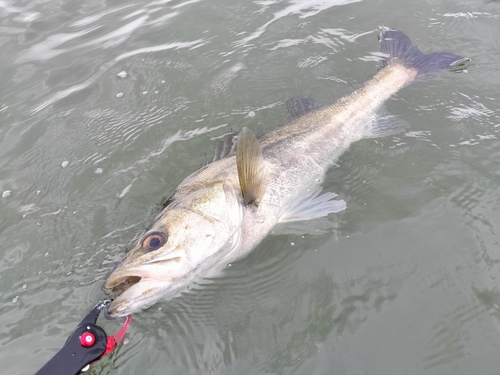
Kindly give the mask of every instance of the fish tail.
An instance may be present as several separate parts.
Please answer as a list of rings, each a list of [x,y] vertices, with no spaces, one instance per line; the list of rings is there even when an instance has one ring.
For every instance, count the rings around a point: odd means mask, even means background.
[[[417,74],[416,79],[423,79],[433,75],[442,70],[449,69],[456,69],[461,70],[461,66],[470,59],[450,53],[443,52],[427,54],[422,53],[410,40],[403,32],[385,27],[383,27],[380,34],[381,46],[382,52],[389,56],[385,64],[401,64],[408,68],[417,70]]]

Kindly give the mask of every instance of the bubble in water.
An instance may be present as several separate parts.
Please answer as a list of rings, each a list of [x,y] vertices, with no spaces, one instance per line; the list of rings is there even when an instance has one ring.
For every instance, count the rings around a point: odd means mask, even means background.
[[[118,93],[114,96],[117,98],[122,98],[124,95],[124,93],[122,92]]]
[[[291,246],[295,246],[295,243],[293,242],[290,243]]]
[[[143,91],[142,93],[143,95],[147,95],[148,93],[148,91]]]
[[[2,198],[6,198],[10,196],[11,195],[11,191],[9,190],[5,190],[7,191],[3,191],[2,194]]]
[[[122,78],[126,78],[128,74],[127,73],[126,71],[122,71],[117,74],[118,77],[124,79]]]
[[[103,169],[101,168],[97,168],[95,171],[96,174],[102,174],[103,173]]]
[[[163,80],[160,82],[164,84],[164,83],[167,81]]]
[[[64,161],[61,163],[61,167],[63,168],[65,168],[69,165],[69,161]]]

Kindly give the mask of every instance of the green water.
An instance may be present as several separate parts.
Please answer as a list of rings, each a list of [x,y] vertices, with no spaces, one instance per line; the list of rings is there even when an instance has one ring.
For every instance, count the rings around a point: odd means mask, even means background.
[[[500,370],[500,292],[498,288],[500,253],[497,231],[500,224],[500,103],[500,2],[475,0],[417,1],[296,0],[288,1],[96,1],[4,0],[0,2],[0,194],[0,363],[5,374],[33,374],[56,352],[91,306],[105,296],[100,288],[107,273],[146,228],[164,198],[169,196],[183,178],[203,165],[213,149],[215,137],[247,125],[258,136],[287,122],[286,99],[306,96],[325,106],[356,89],[379,70],[381,58],[376,29],[382,25],[403,30],[425,50],[454,52],[472,58],[467,74],[446,73],[404,89],[385,105],[389,111],[412,125],[407,132],[389,138],[361,140],[349,149],[327,175],[323,186],[347,201],[347,210],[331,217],[336,229],[324,235],[282,235],[269,237],[247,257],[231,265],[220,276],[195,285],[189,293],[134,315],[127,344],[91,367],[90,374],[396,374],[498,374]],[[101,321],[108,334],[118,330],[119,322]]]

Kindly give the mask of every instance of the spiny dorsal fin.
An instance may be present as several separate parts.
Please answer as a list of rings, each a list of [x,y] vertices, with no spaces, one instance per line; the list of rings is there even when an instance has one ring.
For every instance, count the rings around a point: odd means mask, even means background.
[[[313,99],[305,97],[292,97],[285,102],[286,108],[291,120],[295,120],[304,115],[320,108],[314,101]]]
[[[242,196],[246,205],[251,204],[258,205],[264,195],[266,187],[264,162],[261,150],[258,141],[252,132],[244,126],[239,135],[236,147],[236,159],[238,175]]]
[[[213,159],[209,162],[211,163],[221,159],[225,157],[234,151],[238,134],[238,132],[230,130],[230,132],[218,137],[214,138],[215,142],[215,147]]]

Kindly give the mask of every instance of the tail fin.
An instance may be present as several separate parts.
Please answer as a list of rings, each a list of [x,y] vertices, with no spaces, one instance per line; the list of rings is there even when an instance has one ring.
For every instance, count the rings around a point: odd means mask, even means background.
[[[471,60],[454,54],[444,52],[440,53],[424,54],[415,46],[405,34],[400,31],[383,27],[380,34],[381,46],[382,52],[390,56],[385,64],[398,63],[402,64],[407,67],[416,69],[418,71],[416,79],[421,79],[429,77],[442,70],[447,69],[452,69]]]

